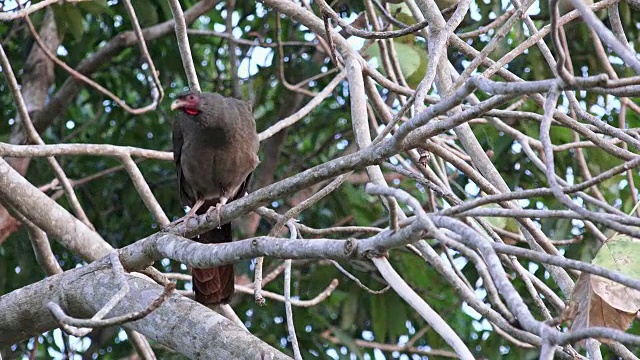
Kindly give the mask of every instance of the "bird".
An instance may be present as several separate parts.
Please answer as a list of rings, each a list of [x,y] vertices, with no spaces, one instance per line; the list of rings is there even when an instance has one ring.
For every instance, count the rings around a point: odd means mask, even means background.
[[[259,163],[258,153],[259,147],[259,140],[250,104],[238,99],[226,97],[216,93],[190,91],[177,96],[170,106],[171,110],[177,112],[172,129],[174,162],[176,167],[179,193],[183,205],[192,208],[181,220],[187,220],[191,217],[206,213],[210,207],[215,206],[219,214],[222,206],[245,195],[252,173]],[[229,303],[234,291],[234,272],[233,263],[211,268],[191,268],[195,301],[207,306]],[[232,229],[230,223],[220,224],[216,227],[192,239],[203,244],[232,242]]]

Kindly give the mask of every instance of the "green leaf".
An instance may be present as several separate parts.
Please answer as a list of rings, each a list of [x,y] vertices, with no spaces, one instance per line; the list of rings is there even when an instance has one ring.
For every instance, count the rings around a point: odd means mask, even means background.
[[[350,291],[348,297],[342,302],[341,321],[340,327],[342,330],[349,331],[353,326],[356,320],[357,312],[359,306],[360,296],[360,292],[358,287],[353,286]]]
[[[66,7],[65,11],[67,24],[67,31],[73,36],[74,40],[79,41],[82,39],[84,31],[83,16],[79,9],[75,5],[71,4],[66,4],[65,7]]]
[[[640,279],[640,240],[624,235],[617,235],[607,241],[600,249],[593,260],[593,264],[599,265],[605,268],[616,271],[633,278]]]
[[[83,16],[79,8],[74,5],[76,4],[66,4],[57,5],[53,6],[54,16],[56,23],[58,34],[62,42],[66,34],[71,34],[75,41],[81,41],[84,31]]]
[[[359,346],[355,343],[354,339],[347,333],[335,327],[331,327],[333,334],[345,345],[349,348],[349,350],[356,354],[357,358],[361,360],[364,359],[362,351]]]
[[[382,342],[386,342],[386,335],[388,331],[387,316],[388,309],[387,306],[386,296],[382,295],[373,295],[370,297],[371,301],[371,318],[372,328],[376,341]]]
[[[404,2],[399,4],[390,4],[390,14],[395,16],[396,19],[408,25],[412,25],[416,23],[415,19],[411,11],[408,6]]]
[[[571,129],[564,127],[555,126],[551,128],[550,133],[552,140],[555,144],[558,144],[569,143],[573,141],[573,134]]]
[[[407,315],[405,302],[394,292],[388,292],[383,295],[390,299],[387,302],[389,306],[386,311],[387,316],[388,330],[390,341],[396,343],[400,335],[407,334],[406,321],[408,317]]]
[[[403,48],[409,47],[417,52],[417,58],[419,61],[419,65],[413,73],[409,75],[405,75],[406,80],[408,85],[412,87],[417,87],[424,77],[426,73],[429,61],[428,54],[426,50],[413,44],[401,44]],[[406,54],[406,56],[413,56],[410,54]],[[398,50],[398,46],[396,46],[396,52]],[[400,53],[398,52],[398,56],[400,57]],[[404,69],[403,72],[404,75]]]
[[[113,12],[107,4],[107,0],[94,0],[92,1],[84,1],[77,4],[82,10],[90,13],[95,16],[103,14],[113,14]]]
[[[52,7],[54,14],[58,36],[61,42],[64,40],[64,36],[67,32],[68,24],[66,20],[65,4],[59,5],[61,4],[57,4]]]
[[[405,78],[410,86],[416,86],[425,75],[428,64],[428,56],[425,50],[414,44],[407,44],[403,43],[397,39],[394,39],[394,45],[398,60],[400,64],[401,70]],[[375,60],[380,68],[382,63],[380,52],[379,43],[374,44],[366,50],[366,54]]]
[[[157,10],[154,4],[149,0],[137,0],[132,3],[135,11],[141,26],[144,28],[156,24],[158,21],[158,15]]]
[[[507,218],[501,217],[485,217],[487,218],[483,218],[492,225],[496,227],[501,229],[505,229],[507,226]],[[496,204],[489,204],[481,206],[481,208],[493,209],[494,208],[500,208],[500,206]]]

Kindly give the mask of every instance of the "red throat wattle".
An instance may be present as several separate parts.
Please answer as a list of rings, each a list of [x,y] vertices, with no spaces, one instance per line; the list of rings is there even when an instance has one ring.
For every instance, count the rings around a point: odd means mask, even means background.
[[[184,109],[183,107],[184,112],[189,115],[195,115],[199,114],[199,110],[192,108],[185,107]]]

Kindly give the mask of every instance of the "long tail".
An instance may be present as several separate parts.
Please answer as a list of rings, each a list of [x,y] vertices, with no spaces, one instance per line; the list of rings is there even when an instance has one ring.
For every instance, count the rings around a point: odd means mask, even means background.
[[[204,269],[196,268],[192,268],[193,287],[195,294],[195,300],[204,305],[212,305],[229,302],[234,292],[234,268],[232,264],[217,267]],[[192,239],[201,243],[223,243],[232,241],[232,233],[231,224],[228,223],[221,226],[221,228],[215,228]]]

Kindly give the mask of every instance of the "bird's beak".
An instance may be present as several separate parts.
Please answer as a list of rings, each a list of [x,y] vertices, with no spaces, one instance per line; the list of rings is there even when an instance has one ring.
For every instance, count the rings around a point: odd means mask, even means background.
[[[183,100],[181,99],[177,99],[173,101],[170,107],[171,110],[174,111],[177,109],[184,107],[186,104],[187,103]]]

